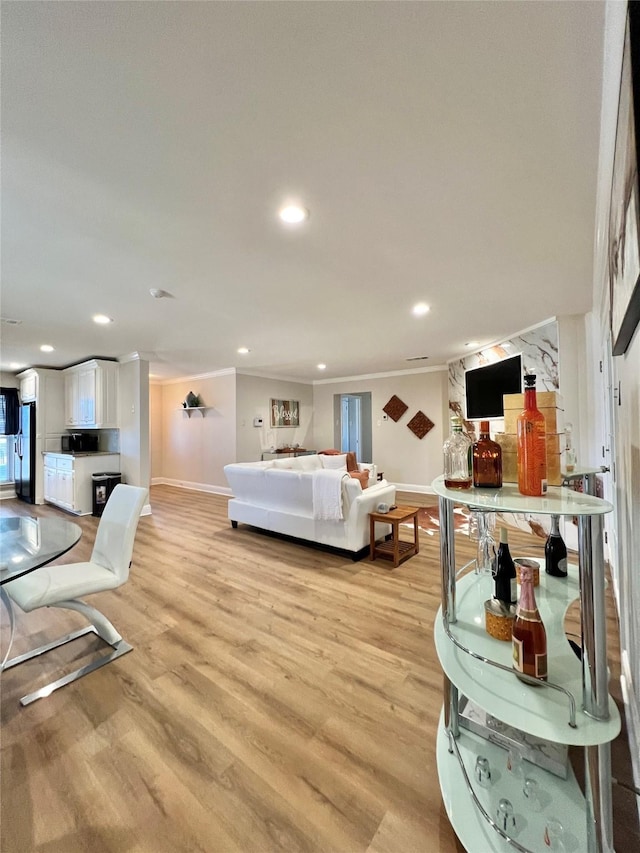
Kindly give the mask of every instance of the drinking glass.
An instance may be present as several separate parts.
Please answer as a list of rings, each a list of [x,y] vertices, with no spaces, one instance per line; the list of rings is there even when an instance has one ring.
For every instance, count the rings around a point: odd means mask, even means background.
[[[485,787],[489,787],[491,780],[491,771],[490,764],[487,758],[483,756],[478,756],[476,760],[475,771],[475,777],[479,784]]]
[[[497,823],[500,829],[506,832],[511,829],[515,828],[515,817],[512,803],[508,799],[503,798],[499,800],[496,815],[497,819]]]
[[[540,812],[542,809],[542,804],[540,798],[540,791],[538,781],[532,778],[528,777],[524,779],[523,793],[528,803],[530,809],[534,812]]]
[[[566,853],[565,838],[564,829],[560,821],[555,818],[549,818],[546,822],[543,839],[546,846],[555,853]]]
[[[523,758],[521,750],[516,747],[513,747],[509,749],[507,756],[507,769],[514,777],[519,778],[523,777],[524,774],[523,769]]]

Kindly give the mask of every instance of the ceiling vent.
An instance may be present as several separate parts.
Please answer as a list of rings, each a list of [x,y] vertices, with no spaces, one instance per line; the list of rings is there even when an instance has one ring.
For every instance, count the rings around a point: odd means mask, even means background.
[[[405,359],[407,362],[411,362],[422,361],[428,360],[429,356],[419,356],[415,357],[408,357]]]
[[[19,325],[23,322],[21,320],[13,319],[12,318],[0,317],[0,322],[4,325],[10,325],[12,326]]]

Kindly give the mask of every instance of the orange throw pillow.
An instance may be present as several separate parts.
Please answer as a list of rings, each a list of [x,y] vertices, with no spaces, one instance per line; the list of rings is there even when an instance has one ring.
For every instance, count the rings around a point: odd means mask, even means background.
[[[364,472],[356,471],[348,471],[350,477],[357,479],[360,481],[362,489],[366,489],[368,486],[369,474],[369,470],[362,471]]]

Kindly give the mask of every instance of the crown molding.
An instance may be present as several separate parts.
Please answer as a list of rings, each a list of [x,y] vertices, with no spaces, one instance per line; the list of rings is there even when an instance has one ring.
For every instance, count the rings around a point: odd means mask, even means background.
[[[166,385],[178,384],[191,381],[214,378],[227,375],[236,375],[236,368],[226,368],[219,370],[201,374],[190,375],[176,378],[162,379],[153,380],[153,384]]]
[[[405,369],[401,370],[351,376],[317,380],[313,380],[313,385],[319,385],[332,384],[344,382],[351,382],[384,378],[392,378],[405,375],[411,375],[447,371],[448,369],[448,364],[444,364],[421,368]]]

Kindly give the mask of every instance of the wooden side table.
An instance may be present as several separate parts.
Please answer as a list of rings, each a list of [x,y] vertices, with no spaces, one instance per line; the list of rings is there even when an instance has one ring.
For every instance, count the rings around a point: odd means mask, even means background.
[[[402,562],[419,553],[418,523],[417,518],[420,507],[398,506],[387,513],[373,512],[369,514],[370,524],[370,561],[375,560],[377,556],[393,560],[394,568]],[[392,530],[391,538],[383,542],[377,543],[375,539],[375,522],[391,524]],[[401,524],[413,520],[414,542],[400,540],[399,529]]]

